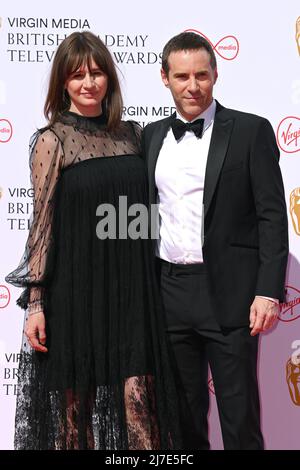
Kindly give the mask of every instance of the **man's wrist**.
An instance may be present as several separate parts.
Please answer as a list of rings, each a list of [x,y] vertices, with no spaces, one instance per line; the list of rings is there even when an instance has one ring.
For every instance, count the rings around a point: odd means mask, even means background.
[[[272,301],[273,302],[276,304],[279,304],[279,299],[277,299],[265,296],[258,295],[255,297],[261,298]]]

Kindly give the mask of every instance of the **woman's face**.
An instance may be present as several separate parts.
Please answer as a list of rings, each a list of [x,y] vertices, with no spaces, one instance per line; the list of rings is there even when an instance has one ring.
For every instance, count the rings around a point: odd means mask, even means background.
[[[70,76],[67,80],[65,86],[71,101],[70,111],[83,115],[90,116],[96,116],[102,113],[102,102],[107,92],[108,80],[107,75],[103,73],[96,63],[92,60],[89,68],[87,64],[83,64],[74,72]]]

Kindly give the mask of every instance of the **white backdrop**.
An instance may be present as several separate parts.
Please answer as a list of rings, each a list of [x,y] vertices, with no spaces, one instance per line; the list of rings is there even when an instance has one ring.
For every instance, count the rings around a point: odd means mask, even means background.
[[[170,37],[184,30],[193,29],[207,37],[216,48],[219,76],[215,89],[215,97],[225,106],[262,115],[270,120],[278,137],[278,143],[281,149],[281,166],[284,179],[290,226],[290,258],[287,279],[288,303],[281,306],[280,321],[275,329],[261,338],[259,370],[263,428],[267,449],[300,449],[300,368],[288,362],[292,353],[300,350],[300,92],[300,24],[296,30],[296,22],[300,15],[299,0],[265,2],[254,0],[246,4],[237,0],[216,0],[208,6],[196,0],[185,3],[175,0],[143,2],[135,0],[107,2],[92,0],[86,5],[82,2],[53,0],[47,4],[29,0],[22,2],[12,0],[1,6],[0,32],[0,260],[0,449],[13,449],[13,442],[16,376],[23,318],[23,312],[14,304],[20,291],[5,283],[4,276],[17,265],[23,252],[32,205],[28,163],[28,140],[35,129],[45,124],[42,112],[51,57],[60,41],[73,31],[89,29],[100,36],[110,48],[119,66],[125,101],[124,118],[138,120],[142,125],[171,114],[173,104],[169,92],[160,81],[160,56],[163,46]],[[211,390],[210,434],[213,448],[219,450],[222,446],[212,383]],[[296,40],[297,30],[299,34],[298,47]]]

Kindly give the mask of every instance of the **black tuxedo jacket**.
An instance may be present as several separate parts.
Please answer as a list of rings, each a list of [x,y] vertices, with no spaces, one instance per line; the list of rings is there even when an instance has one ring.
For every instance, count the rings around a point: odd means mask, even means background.
[[[271,124],[263,117],[224,108],[218,102],[206,167],[204,191],[204,229],[203,258],[207,269],[211,296],[217,319],[221,326],[230,328],[249,325],[249,308],[256,295],[260,295],[285,300],[284,287],[288,250],[287,216],[283,184],[279,163],[279,152]],[[157,189],[155,185],[155,169],[158,156],[173,117],[173,116],[147,125],[143,133],[143,153],[148,170],[150,204],[157,204]],[[202,236],[199,232],[199,244]]]

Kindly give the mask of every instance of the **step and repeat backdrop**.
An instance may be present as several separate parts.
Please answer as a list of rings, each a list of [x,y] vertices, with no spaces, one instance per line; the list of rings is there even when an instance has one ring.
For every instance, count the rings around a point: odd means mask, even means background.
[[[119,70],[124,96],[124,119],[134,119],[144,126],[149,122],[169,116],[174,110],[171,96],[160,80],[161,53],[163,46],[170,37],[185,30],[191,30],[206,37],[214,47],[217,56],[219,76],[215,89],[215,97],[225,106],[261,115],[269,119],[273,126],[281,153],[281,167],[284,179],[289,221],[290,255],[286,281],[287,301],[281,305],[279,322],[273,330],[262,336],[260,342],[259,375],[263,430],[267,449],[300,449],[300,302],[300,7],[299,0],[265,2],[254,0],[245,3],[238,0],[218,0],[208,3],[191,0],[186,4],[178,0],[142,2],[136,0],[105,2],[90,0],[87,9],[82,2],[53,0],[43,4],[32,0],[24,2],[11,1],[2,3],[0,13],[0,248],[0,449],[13,449],[14,419],[19,353],[23,323],[23,311],[15,305],[21,290],[5,283],[5,275],[18,265],[27,236],[33,196],[29,178],[28,153],[29,138],[35,130],[45,124],[42,112],[52,58],[57,47],[66,36],[76,30],[89,30],[99,35],[111,51]],[[213,385],[211,378],[209,384],[211,398],[210,421],[212,449],[223,449]]]

